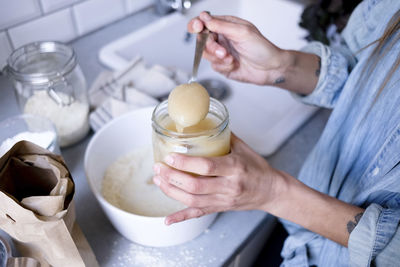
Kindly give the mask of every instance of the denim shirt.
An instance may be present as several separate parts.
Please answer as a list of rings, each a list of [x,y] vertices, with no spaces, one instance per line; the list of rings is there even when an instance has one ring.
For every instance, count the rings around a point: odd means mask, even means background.
[[[321,56],[321,72],[316,88],[309,96],[295,96],[305,103],[334,109],[318,142],[308,157],[299,174],[299,180],[313,188],[343,201],[366,209],[355,229],[351,232],[347,248],[288,221],[281,220],[289,233],[281,254],[284,259],[282,266],[304,266],[315,265],[323,267],[336,266],[400,266],[400,230],[399,226],[400,216],[400,70],[396,69],[392,77],[377,98],[377,92],[400,52],[399,40],[380,61],[373,72],[361,81],[359,79],[367,64],[375,45],[362,49],[381,37],[393,14],[400,9],[400,0],[365,0],[357,6],[342,34],[343,43],[336,47],[328,47],[316,42],[310,44],[302,50]],[[346,225],[337,225],[341,230],[346,231]]]

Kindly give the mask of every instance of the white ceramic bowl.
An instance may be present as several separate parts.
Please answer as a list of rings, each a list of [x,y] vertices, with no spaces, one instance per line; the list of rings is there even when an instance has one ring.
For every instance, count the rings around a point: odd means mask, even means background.
[[[102,180],[107,167],[119,157],[137,148],[141,148],[146,144],[151,145],[152,128],[151,127],[151,118],[153,107],[130,112],[115,119],[106,125],[93,136],[85,152],[84,165],[87,179],[92,191],[99,202],[106,215],[117,230],[126,238],[136,243],[147,246],[159,247],[177,245],[188,241],[200,235],[214,220],[217,214],[212,214],[178,223],[168,226],[164,224],[165,217],[147,217],[127,212],[116,207],[104,199],[101,193]]]

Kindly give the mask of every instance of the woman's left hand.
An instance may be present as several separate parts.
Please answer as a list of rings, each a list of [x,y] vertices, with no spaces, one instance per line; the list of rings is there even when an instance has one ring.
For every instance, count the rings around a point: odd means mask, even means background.
[[[219,157],[201,157],[189,156],[175,153],[171,154],[164,160],[166,164],[158,163],[154,165],[155,176],[153,179],[154,183],[158,185],[165,194],[185,204],[188,208],[177,212],[168,216],[165,221],[167,225],[211,213],[232,210],[258,209],[267,210],[267,206],[273,201],[278,193],[279,183],[280,179],[284,174],[273,168],[268,164],[266,160],[255,152],[240,139],[232,134],[232,140],[231,153],[227,155]]]

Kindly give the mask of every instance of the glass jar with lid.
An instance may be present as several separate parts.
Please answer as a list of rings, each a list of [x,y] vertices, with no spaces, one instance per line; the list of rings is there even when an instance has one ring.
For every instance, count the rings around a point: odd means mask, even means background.
[[[182,133],[176,131],[174,123],[168,114],[168,100],[161,102],[155,109],[152,116],[153,140],[153,150],[155,162],[161,162],[169,153],[174,152],[197,156],[206,156],[204,157],[221,156],[230,153],[230,137],[231,133],[229,127],[229,116],[226,107],[220,102],[214,98],[210,98],[210,105],[209,112],[204,120],[198,126],[186,128]]]
[[[77,62],[75,53],[70,46],[57,42],[49,42],[36,42],[28,44],[17,49],[11,54],[7,61],[7,65],[4,70],[13,83],[18,103],[22,112],[46,117],[52,121],[56,128],[59,140],[59,145],[63,147],[71,145],[85,137],[89,130],[88,116],[89,112],[89,104],[85,78]]]

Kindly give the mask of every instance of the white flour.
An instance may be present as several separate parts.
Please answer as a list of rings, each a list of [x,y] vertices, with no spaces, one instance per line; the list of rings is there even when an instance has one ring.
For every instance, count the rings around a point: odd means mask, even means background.
[[[78,141],[86,135],[89,129],[88,119],[89,105],[78,101],[75,101],[71,104],[67,106],[60,106],[46,93],[48,92],[41,90],[43,91],[36,91],[27,101],[24,108],[24,112],[27,113],[34,114],[46,117],[52,121],[56,128],[59,139],[59,145],[62,147],[70,145]],[[66,97],[66,94],[58,93],[62,97]]]
[[[24,140],[29,141],[33,143],[46,149],[51,147],[52,143],[55,141],[56,135],[54,132],[50,131],[46,131],[42,132],[24,132],[20,133],[13,137],[9,138],[4,141],[3,142],[0,147],[0,157],[4,155],[15,144],[20,141]]]
[[[123,210],[136,214],[153,217],[163,217],[184,208],[184,205],[166,196],[157,186],[150,182],[153,176],[153,156],[151,146],[146,148],[138,149],[120,157],[113,163],[106,170],[102,186],[102,194],[106,200],[115,206]]]
[[[223,260],[214,256],[210,256],[207,252],[208,250],[202,247],[188,248],[184,246],[178,246],[162,248],[145,247],[133,243],[127,244],[124,240],[120,240],[114,242],[111,248],[111,252],[112,258],[108,259],[110,263],[105,265],[112,267],[127,267],[131,266],[140,267],[198,267],[223,266]]]

